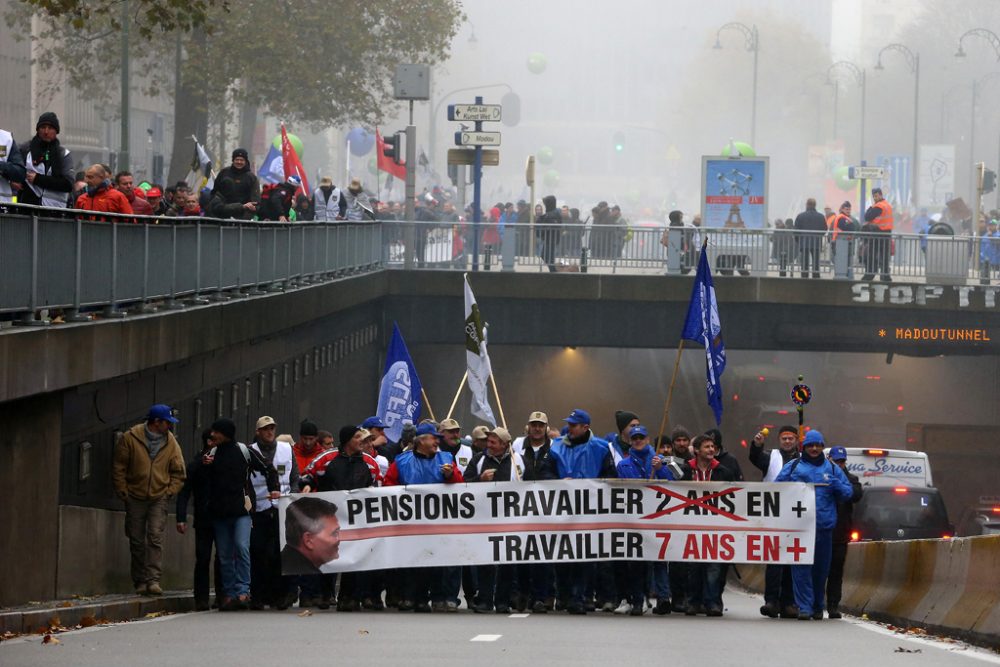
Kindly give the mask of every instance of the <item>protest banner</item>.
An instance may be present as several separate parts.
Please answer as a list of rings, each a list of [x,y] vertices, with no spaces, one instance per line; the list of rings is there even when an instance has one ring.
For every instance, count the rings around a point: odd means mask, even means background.
[[[509,482],[373,488],[282,497],[279,504],[284,575],[407,567],[585,561],[615,559],[661,561],[811,564],[815,533],[815,499],[813,486],[799,483],[647,482],[640,480],[566,480],[545,482]]]

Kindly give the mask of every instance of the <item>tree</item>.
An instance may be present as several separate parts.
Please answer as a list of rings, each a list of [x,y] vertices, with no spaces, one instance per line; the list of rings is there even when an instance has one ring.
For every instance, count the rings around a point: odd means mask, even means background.
[[[175,127],[170,180],[185,172],[191,151],[190,134],[205,135],[211,109],[223,108],[225,99],[245,109],[258,107],[290,123],[307,123],[315,129],[351,123],[373,125],[381,120],[385,106],[391,102],[391,77],[396,65],[407,61],[434,65],[447,57],[451,40],[464,18],[459,0],[371,0],[363,4],[346,0],[298,0],[294,4],[251,0],[235,3],[201,0],[182,10],[174,0],[131,0],[135,7],[132,18],[142,38],[131,45],[132,72],[142,72],[142,90],[153,95],[172,89],[175,105]],[[108,108],[117,111],[118,59],[93,55],[116,53],[119,46],[117,3],[110,0],[84,4],[75,0],[19,0],[7,14],[6,20],[24,35],[30,34],[30,17],[40,12],[47,16],[39,36],[46,45],[37,61],[44,70],[63,72],[69,85]],[[257,113],[243,113],[244,118],[255,118]]]

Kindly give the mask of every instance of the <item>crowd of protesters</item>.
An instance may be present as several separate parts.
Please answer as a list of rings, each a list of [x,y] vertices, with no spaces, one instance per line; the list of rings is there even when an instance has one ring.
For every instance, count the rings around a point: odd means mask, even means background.
[[[725,449],[718,429],[695,434],[678,425],[667,437],[653,438],[635,413],[623,409],[614,413],[616,430],[602,437],[593,431],[587,410],[573,409],[557,431],[543,411],[530,412],[519,438],[503,427],[476,426],[466,433],[456,419],[405,425],[398,443],[386,438],[386,425],[376,415],[338,429],[336,436],[308,419],[298,425],[298,439],[279,434],[279,426],[271,416],[261,416],[243,445],[231,420],[221,418],[202,434],[202,449],[182,469],[172,427],[177,421],[168,405],[152,406],[145,423],[136,425],[116,449],[115,485],[128,510],[127,531],[132,542],[132,576],[138,594],[159,595],[159,547],[166,516],[166,497],[176,492],[177,531],[187,533],[189,504],[193,502],[196,551],[194,594],[196,609],[210,608],[209,572],[215,568],[215,603],[221,610],[309,608],[366,611],[457,612],[462,606],[476,613],[610,612],[640,616],[646,613],[721,616],[729,563],[614,561],[400,568],[337,574],[322,573],[321,565],[337,557],[339,530],[331,503],[318,498],[298,516],[286,515],[286,545],[282,552],[277,499],[286,494],[352,490],[378,486],[623,478],[701,482],[745,480],[739,462]],[[766,432],[754,435],[749,458],[767,482],[817,482],[816,556],[813,565],[769,565],[763,616],[804,619],[839,618],[840,583],[851,504],[860,498],[860,485],[844,468],[845,451],[837,446],[825,457],[823,435],[811,429],[800,446],[797,428],[780,428],[778,448],[765,451]],[[304,544],[321,558],[309,562],[296,547]],[[333,523],[323,523],[325,511]]]

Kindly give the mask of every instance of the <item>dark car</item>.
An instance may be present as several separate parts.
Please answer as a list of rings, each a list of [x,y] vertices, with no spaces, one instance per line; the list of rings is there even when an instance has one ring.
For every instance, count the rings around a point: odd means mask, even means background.
[[[854,533],[851,540],[894,540],[951,538],[955,535],[954,527],[949,521],[945,505],[939,491],[934,487],[866,487],[863,497],[854,508]]]

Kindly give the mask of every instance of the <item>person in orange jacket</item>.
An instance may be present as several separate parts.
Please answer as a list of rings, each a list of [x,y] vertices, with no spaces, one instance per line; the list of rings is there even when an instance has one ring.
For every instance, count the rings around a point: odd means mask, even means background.
[[[86,189],[76,200],[76,208],[81,210],[129,214],[133,213],[132,207],[124,194],[112,186],[109,172],[100,164],[94,164],[87,168],[85,175]],[[103,220],[105,218],[91,218]]]

